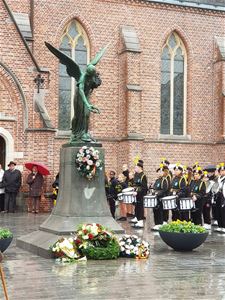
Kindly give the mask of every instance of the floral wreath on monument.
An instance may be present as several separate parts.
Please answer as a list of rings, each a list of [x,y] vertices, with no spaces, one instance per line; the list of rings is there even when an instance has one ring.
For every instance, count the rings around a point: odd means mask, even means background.
[[[76,156],[75,164],[80,175],[88,179],[89,180],[93,179],[99,170],[102,170],[103,165],[103,161],[100,158],[99,151],[92,147],[82,146],[79,150]]]
[[[148,258],[149,256],[150,246],[148,242],[143,241],[135,235],[125,235],[118,239],[113,232],[107,229],[100,224],[94,223],[90,223],[88,224],[82,224],[78,226],[75,236],[72,236],[68,238],[63,237],[54,243],[50,248],[54,257],[56,258],[58,262],[68,263],[69,262],[84,260],[89,259],[99,260],[106,259],[115,259],[119,257],[140,258]]]

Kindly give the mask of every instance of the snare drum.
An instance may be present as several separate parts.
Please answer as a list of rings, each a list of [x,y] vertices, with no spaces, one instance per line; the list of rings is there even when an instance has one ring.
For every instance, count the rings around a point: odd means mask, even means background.
[[[133,195],[134,192],[132,191],[130,192],[122,193],[123,195],[123,202],[127,204],[132,204],[130,203],[136,202],[136,196]]]
[[[165,210],[169,210],[176,209],[177,207],[176,200],[176,196],[168,196],[161,198],[163,206],[164,211]]]
[[[119,201],[123,201],[124,198],[122,193],[119,193],[117,196],[117,197]]]
[[[195,207],[195,204],[193,200],[191,199],[193,198],[180,198],[179,201],[179,206],[180,210],[190,210]]]
[[[154,195],[147,195],[145,196],[144,197],[144,207],[147,208],[153,208],[157,206],[158,201],[156,196]]]
[[[130,188],[126,188],[122,190],[122,193],[133,192],[134,190],[134,188],[132,187],[128,187]]]

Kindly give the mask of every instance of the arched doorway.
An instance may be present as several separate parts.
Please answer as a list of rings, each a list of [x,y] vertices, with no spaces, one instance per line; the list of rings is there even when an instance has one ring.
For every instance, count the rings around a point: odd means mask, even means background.
[[[4,170],[5,168],[5,162],[6,148],[6,144],[4,139],[1,135],[0,137],[0,165],[1,163]]]

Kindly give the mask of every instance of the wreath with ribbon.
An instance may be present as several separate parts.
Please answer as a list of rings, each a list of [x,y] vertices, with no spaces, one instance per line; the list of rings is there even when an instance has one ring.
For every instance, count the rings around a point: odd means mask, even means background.
[[[81,176],[85,177],[89,180],[93,179],[100,169],[101,171],[103,166],[103,162],[100,158],[99,151],[92,147],[83,146],[83,147],[79,149],[78,153],[77,153],[75,162],[77,169]]]

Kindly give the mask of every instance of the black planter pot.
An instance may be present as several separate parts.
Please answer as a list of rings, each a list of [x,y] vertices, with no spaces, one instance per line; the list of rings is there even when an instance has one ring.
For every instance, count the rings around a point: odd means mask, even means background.
[[[202,233],[183,233],[169,232],[159,231],[160,236],[165,243],[172,248],[177,251],[190,251],[200,246],[206,239],[208,235],[208,232]]]
[[[3,252],[7,249],[12,241],[13,237],[9,237],[9,238],[0,239],[0,251]]]

